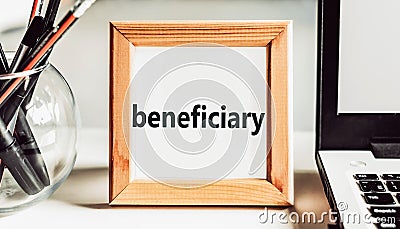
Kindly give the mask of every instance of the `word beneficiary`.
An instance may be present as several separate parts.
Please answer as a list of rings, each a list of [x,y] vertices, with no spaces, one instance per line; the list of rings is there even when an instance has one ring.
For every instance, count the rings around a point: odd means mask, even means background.
[[[162,128],[168,127],[175,128],[176,124],[181,128],[199,128],[197,127],[205,128],[208,126],[212,128],[247,128],[248,120],[249,119],[254,123],[255,130],[250,133],[254,136],[258,134],[260,130],[266,113],[260,113],[259,117],[257,113],[249,112],[238,113],[236,112],[231,112],[227,113],[225,104],[221,106],[221,111],[214,111],[208,114],[206,105],[196,104],[193,108],[192,112],[181,112],[177,115],[171,111],[160,113],[156,111],[151,111],[148,115],[143,111],[138,111],[138,107],[137,104],[133,104],[133,109],[132,128],[144,127],[147,122],[150,127],[155,128],[164,127]]]

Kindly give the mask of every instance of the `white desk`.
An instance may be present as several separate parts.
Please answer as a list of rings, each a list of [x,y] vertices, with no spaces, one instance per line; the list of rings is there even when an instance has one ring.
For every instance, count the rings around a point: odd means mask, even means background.
[[[12,228],[67,228],[91,226],[104,228],[115,225],[133,228],[244,228],[263,228],[267,227],[278,228],[326,228],[325,224],[306,225],[288,224],[260,224],[258,216],[263,212],[264,208],[238,208],[198,207],[194,208],[186,207],[136,207],[112,208],[108,206],[108,170],[106,166],[108,161],[107,146],[107,137],[106,130],[87,129],[82,132],[81,140],[86,144],[80,143],[78,149],[80,151],[75,169],[67,180],[56,192],[51,198],[17,214],[0,218],[0,228],[9,228],[12,224]],[[296,166],[295,183],[295,207],[280,210],[286,212],[295,211],[299,213],[313,211],[316,215],[320,215],[322,211],[327,211],[328,207],[318,175],[314,170],[300,171],[305,165],[313,163],[312,133],[295,133],[295,155],[304,155],[295,157]],[[269,208],[271,214],[279,210]]]
[[[112,208],[107,205],[108,195],[108,169],[88,169],[86,170],[75,170],[68,179],[50,199],[21,212],[0,219],[0,228],[8,228],[12,225],[12,228],[72,228],[99,227],[103,228],[115,226],[121,226],[135,228],[239,228],[265,228],[266,226],[274,228],[326,228],[325,224],[305,225],[270,223],[263,224],[259,223],[259,215],[263,212],[264,208],[232,208],[210,207],[134,207]],[[319,181],[318,174],[305,173],[295,175],[296,183],[295,208],[279,210],[288,213],[295,210],[300,214],[304,211],[314,211],[317,215],[328,209]],[[279,211],[269,207],[269,215]]]

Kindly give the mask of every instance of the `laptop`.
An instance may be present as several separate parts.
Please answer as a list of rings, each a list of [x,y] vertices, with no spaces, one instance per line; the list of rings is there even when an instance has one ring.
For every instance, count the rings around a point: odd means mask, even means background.
[[[318,0],[318,49],[317,74],[316,162],[328,201],[334,213],[331,219],[336,219],[336,223],[339,228],[400,228],[400,88],[400,15],[400,0]]]

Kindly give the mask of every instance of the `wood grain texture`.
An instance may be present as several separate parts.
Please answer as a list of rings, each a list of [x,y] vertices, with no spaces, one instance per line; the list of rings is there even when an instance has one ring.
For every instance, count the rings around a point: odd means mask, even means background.
[[[274,140],[270,154],[270,162],[269,175],[271,183],[275,185],[285,196],[290,197],[293,190],[290,190],[291,186],[289,183],[291,179],[288,177],[293,175],[289,173],[290,163],[289,156],[289,130],[288,123],[289,125],[288,100],[288,49],[288,32],[285,28],[277,37],[271,41],[271,58],[270,62],[271,80],[270,78],[271,91],[274,101],[276,114],[275,119],[276,127]],[[293,202],[292,198],[287,201]]]
[[[271,73],[272,75],[271,68],[271,43],[269,43],[266,47],[266,77],[267,85],[269,88],[269,92],[267,89],[266,94],[266,111],[268,112],[266,116],[266,120],[267,136],[266,135],[267,146],[271,147],[270,149],[267,148],[266,168],[267,180],[271,181],[272,153],[272,145],[274,136],[275,126],[275,114],[276,116],[274,102],[272,97],[271,84]]]
[[[110,26],[110,33],[111,37],[110,42],[110,87],[109,116],[109,143],[110,151],[109,170],[110,172],[109,177],[110,181],[109,192],[109,201],[111,202],[129,183],[129,151],[124,139],[122,121],[122,117],[124,98],[129,85],[130,77],[130,44],[122,34],[111,25]]]
[[[175,22],[171,21],[167,22],[144,21],[142,22],[112,22],[115,26],[130,42],[136,46],[174,46],[197,42],[216,43],[227,46],[246,47],[261,47],[265,46],[280,33],[289,22],[235,21],[222,21],[224,22],[206,21],[202,22],[188,21]]]
[[[260,205],[264,206],[271,205],[287,206],[293,203],[291,185],[291,179],[289,159],[288,116],[288,34],[287,29],[289,22],[252,21],[248,22],[229,21],[219,22],[115,22],[111,23],[110,104],[110,205]],[[235,47],[267,47],[267,70],[268,82],[270,86],[276,113],[275,118],[276,128],[274,141],[267,162],[268,180],[256,179],[242,179],[224,180],[202,188],[192,189],[180,189],[149,181],[134,181],[129,184],[129,161],[130,155],[123,136],[122,117],[124,96],[130,81],[130,53],[129,43],[139,46],[158,46],[162,47],[180,45],[195,42],[210,42]]]
[[[292,205],[285,199],[287,199],[274,185],[261,179],[232,179],[230,180],[223,180],[213,184],[199,188],[188,188],[186,189],[173,187],[158,183],[142,180],[144,181],[137,180],[129,184],[120,195],[109,204],[114,205],[223,205],[246,206],[267,206],[265,205],[287,206]]]

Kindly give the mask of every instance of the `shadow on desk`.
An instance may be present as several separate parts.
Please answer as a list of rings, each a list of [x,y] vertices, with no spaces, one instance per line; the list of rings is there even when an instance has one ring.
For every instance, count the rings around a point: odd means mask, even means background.
[[[50,199],[64,202],[82,207],[93,209],[112,209],[108,204],[108,169],[105,168],[101,169],[94,169],[74,170],[64,184],[56,192]],[[284,210],[291,212],[296,212],[301,217],[304,212],[314,212],[318,220],[322,213],[329,211],[329,206],[326,200],[318,173],[295,173],[295,206]],[[134,209],[165,209],[182,210],[187,209],[206,210],[210,210],[210,207],[172,207],[144,206],[136,207],[135,205]],[[212,207],[212,209],[234,210],[253,210],[259,212],[265,209],[258,207]],[[327,228],[327,223],[304,224],[300,223],[294,227],[297,228]],[[132,209],[132,207],[116,207],[119,209]]]
[[[320,219],[322,214],[328,212],[330,208],[324,193],[322,184],[318,173],[307,172],[309,173],[295,173],[294,179],[295,185],[295,206],[290,210],[297,212],[300,216],[304,213],[312,212],[315,213],[316,219]],[[325,216],[326,221],[322,223],[299,224],[300,228],[311,228],[309,229],[318,228],[328,228],[327,225],[328,216]]]

